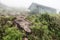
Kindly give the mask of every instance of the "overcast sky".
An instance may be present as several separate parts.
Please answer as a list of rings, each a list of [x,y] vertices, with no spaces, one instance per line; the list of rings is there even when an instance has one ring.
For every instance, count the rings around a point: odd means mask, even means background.
[[[39,4],[43,5],[54,8],[59,9],[60,9],[60,0],[0,0],[0,3],[2,3],[8,6],[13,7],[24,7],[28,8],[33,2]]]

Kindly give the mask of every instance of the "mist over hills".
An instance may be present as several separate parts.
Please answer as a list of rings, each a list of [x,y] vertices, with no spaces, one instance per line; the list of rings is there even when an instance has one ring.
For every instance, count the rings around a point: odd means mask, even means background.
[[[17,8],[9,7],[5,5],[0,3],[0,15],[17,15],[24,14],[28,12],[28,9],[26,8]]]

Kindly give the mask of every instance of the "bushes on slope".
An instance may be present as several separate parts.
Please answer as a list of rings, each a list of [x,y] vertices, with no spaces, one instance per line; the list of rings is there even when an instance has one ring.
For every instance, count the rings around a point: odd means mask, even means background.
[[[28,39],[31,40],[60,40],[60,18],[59,20],[60,16],[56,17],[57,16],[52,16],[48,14],[37,14],[35,15],[31,15],[26,18],[28,20],[32,22],[31,26],[32,34],[30,35],[28,35]],[[20,32],[17,27],[14,25],[13,26],[13,21],[14,17],[9,17],[1,16],[0,19],[0,40],[22,40],[22,36],[26,34],[22,31],[24,30],[20,30]],[[12,26],[11,27],[11,25],[12,25]]]

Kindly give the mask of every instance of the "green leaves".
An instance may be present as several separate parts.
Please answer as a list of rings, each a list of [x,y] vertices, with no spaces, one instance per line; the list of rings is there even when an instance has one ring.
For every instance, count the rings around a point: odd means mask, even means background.
[[[9,28],[5,30],[6,34],[3,38],[3,40],[22,40],[23,33],[16,28],[17,27],[13,27]]]
[[[9,17],[1,16],[0,19],[0,40],[22,40],[22,36],[25,35],[20,31],[18,29],[14,24],[13,26],[13,21],[14,17]]]
[[[28,20],[30,20],[32,22],[31,29],[32,29],[33,33],[32,35],[34,35],[32,36],[33,38],[31,38],[31,40],[34,38],[35,40],[55,40],[56,39],[56,40],[59,40],[59,38],[60,36],[56,36],[59,35],[60,28],[59,27],[60,27],[59,25],[60,25],[60,23],[59,23],[60,21],[59,21],[59,18],[56,17],[56,16],[52,16],[48,14],[41,14],[39,15],[39,14],[35,15],[34,16],[33,15],[29,17],[29,19]],[[38,16],[37,15],[38,15]],[[33,16],[33,17],[32,17]],[[30,19],[31,19],[31,20]],[[33,21],[34,20],[34,21]],[[59,21],[59,22],[58,21]],[[35,38],[36,37],[36,38]],[[55,38],[55,39],[54,38]]]
[[[55,15],[53,16],[50,14],[37,14],[35,15],[31,15],[26,18],[28,20],[31,22],[31,26],[30,27],[32,31],[32,34],[28,35],[28,39],[31,40],[60,40],[60,16]],[[22,40],[22,38],[25,34],[26,33],[22,30],[19,30],[13,23],[13,21],[15,17],[9,17],[1,16],[0,19],[0,40]]]

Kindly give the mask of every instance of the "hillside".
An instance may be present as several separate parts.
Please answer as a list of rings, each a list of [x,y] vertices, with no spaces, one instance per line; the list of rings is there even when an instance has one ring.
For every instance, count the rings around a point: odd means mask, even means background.
[[[25,18],[26,20],[29,20],[31,22],[30,28],[32,30],[32,33],[31,34],[27,35],[27,37],[29,40],[60,40],[60,13],[58,17],[57,14],[56,14],[52,16],[52,14],[36,14],[36,15],[31,15]],[[7,17],[4,16],[0,16],[0,40],[22,40],[23,36],[26,36],[26,32],[24,30],[18,28],[18,26],[16,26],[16,24],[13,24],[13,22],[15,20],[15,17],[11,16],[7,18]],[[18,22],[19,20],[17,20]],[[21,21],[22,19],[20,21]],[[19,19],[19,18],[18,18]]]

